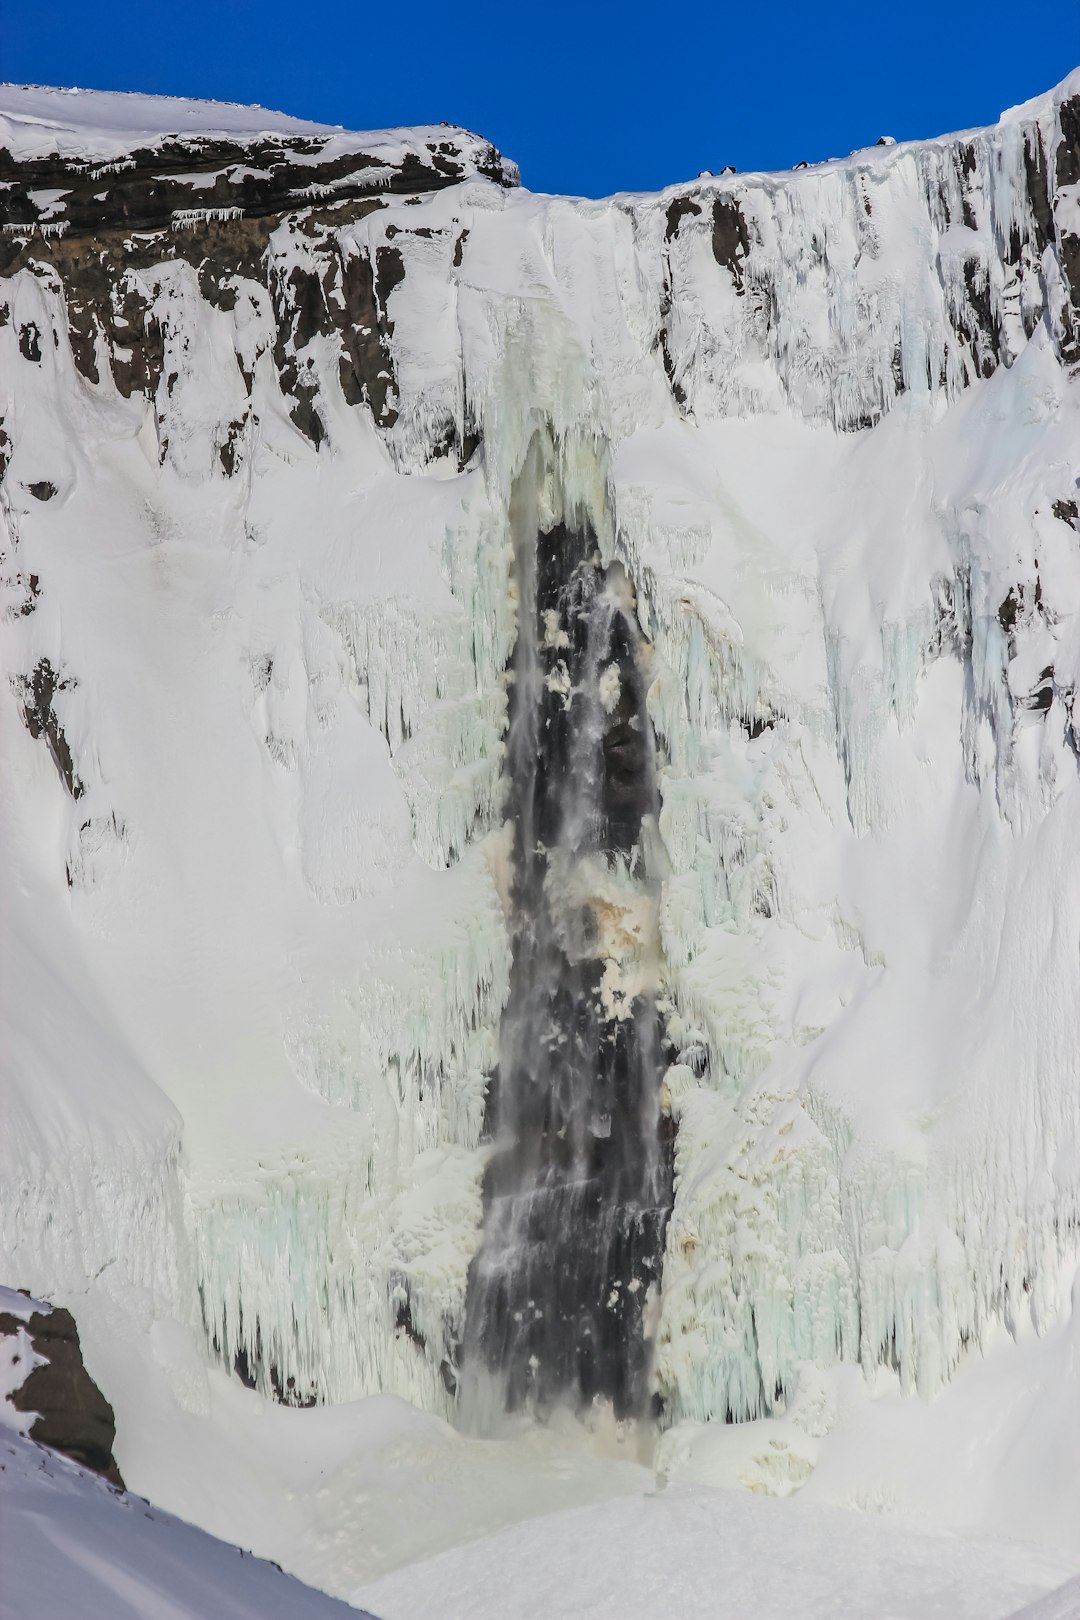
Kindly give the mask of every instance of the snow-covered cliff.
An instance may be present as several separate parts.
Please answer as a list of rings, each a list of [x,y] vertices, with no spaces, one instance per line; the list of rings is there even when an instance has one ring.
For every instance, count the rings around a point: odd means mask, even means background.
[[[984,131],[866,151],[795,174],[728,176],[601,202],[531,196],[487,143],[445,128],[355,137],[248,109],[52,91],[0,92],[0,531],[5,619],[2,630],[2,1274],[51,1299],[107,1295],[113,1323],[178,1323],[224,1363],[298,1403],[390,1390],[450,1413],[469,1265],[481,1241],[485,1095],[511,979],[504,731],[516,617],[512,519],[531,445],[543,447],[542,527],[574,520],[625,566],[652,657],[648,709],[658,742],[660,998],[674,1057],[663,1084],[675,1135],[675,1194],[654,1321],[653,1376],[674,1456],[704,1419],[798,1421],[787,1484],[806,1477],[835,1418],[835,1364],[929,1397],[1007,1333],[1021,1343],[1064,1330],[1080,1242],[1080,1103],[1075,1054],[1080,987],[1080,663],[1080,75]],[[197,1410],[200,1378],[185,1361],[173,1394]],[[137,1485],[117,1389],[118,1462]]]

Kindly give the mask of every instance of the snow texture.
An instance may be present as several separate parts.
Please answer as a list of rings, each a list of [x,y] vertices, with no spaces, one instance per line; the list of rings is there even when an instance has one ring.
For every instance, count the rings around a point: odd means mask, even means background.
[[[996,1620],[1061,1576],[1052,1563],[997,1542],[961,1545],[944,1533],[859,1520],[829,1509],[767,1503],[717,1492],[681,1490],[548,1516],[403,1570],[355,1594],[387,1620],[454,1620],[511,1614],[529,1620],[558,1615],[563,1620],[623,1620],[669,1612],[695,1620],[791,1620],[831,1620],[840,1613],[847,1620],[930,1620]],[[1070,1580],[1062,1591],[1038,1598],[1022,1615],[1075,1617],[1076,1583]]]
[[[359,132],[299,119],[263,108],[195,99],[55,87],[0,84],[0,146],[18,162],[55,156],[94,165],[103,180],[123,172],[137,150],[158,147],[167,151],[169,142],[194,135],[204,141],[251,142],[266,136],[286,142],[300,137],[322,158],[361,150],[388,173],[399,167],[406,153],[424,154],[429,144],[446,139],[449,125]],[[487,144],[455,128],[453,136],[473,141],[477,149]]]
[[[35,1352],[31,1338],[24,1326],[18,1325],[14,1332],[0,1335],[0,1427],[25,1435],[34,1421],[36,1413],[18,1411],[9,1398],[20,1388],[33,1368],[44,1363],[45,1358]],[[0,1287],[0,1313],[11,1316],[20,1324],[27,1322],[36,1311],[51,1312],[51,1306],[6,1287]]]
[[[0,1615],[5,1620],[72,1620],[208,1620],[346,1620],[363,1612],[308,1588],[269,1564],[221,1542],[130,1495],[119,1492],[79,1466],[24,1439],[4,1435],[0,1440],[0,1562]]]

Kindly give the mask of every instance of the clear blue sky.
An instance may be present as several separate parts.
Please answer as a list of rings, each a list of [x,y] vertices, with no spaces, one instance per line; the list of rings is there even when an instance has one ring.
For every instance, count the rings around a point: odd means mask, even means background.
[[[591,3],[587,0],[505,0],[498,6],[412,0],[313,4],[280,0],[0,0],[0,79],[257,101],[305,117],[361,128],[447,120],[484,133],[521,164],[524,183],[535,189],[598,196],[619,189],[652,189],[732,162],[739,169],[781,167],[847,153],[885,133],[901,138],[930,135],[993,120],[1002,109],[1050,87],[1080,62],[1080,1],[918,0],[889,5],[840,0],[762,3]]]

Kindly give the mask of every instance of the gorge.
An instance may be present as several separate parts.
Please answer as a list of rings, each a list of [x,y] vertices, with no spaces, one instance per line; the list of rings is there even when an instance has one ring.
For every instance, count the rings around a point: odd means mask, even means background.
[[[491,143],[450,126],[353,134],[246,107],[28,87],[0,89],[0,917],[0,1282],[73,1314],[89,1373],[116,1412],[115,1467],[131,1489],[342,1597],[446,1542],[382,1456],[387,1434],[460,1498],[459,1540],[525,1516],[517,1443],[547,1507],[616,1497],[639,1466],[653,1479],[930,1516],[949,1528],[1070,1548],[1080,1507],[1070,1448],[1080,1433],[1074,1280],[1080,1255],[1080,1106],[1075,1079],[1075,1011],[1080,1002],[1080,75],[984,130],[874,148],[790,174],[727,174],[600,201],[531,195]]]

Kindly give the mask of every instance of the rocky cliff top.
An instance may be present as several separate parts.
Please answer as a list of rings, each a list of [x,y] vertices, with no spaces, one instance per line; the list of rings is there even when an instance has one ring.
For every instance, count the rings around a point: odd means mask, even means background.
[[[354,133],[253,107],[133,94],[7,85],[0,88],[0,220],[9,232],[35,227],[47,235],[85,234],[106,224],[140,232],[161,231],[204,220],[277,215],[287,209],[317,204],[334,209],[374,195],[427,193],[478,175],[506,186],[517,184],[518,172],[488,141],[450,125]]]

